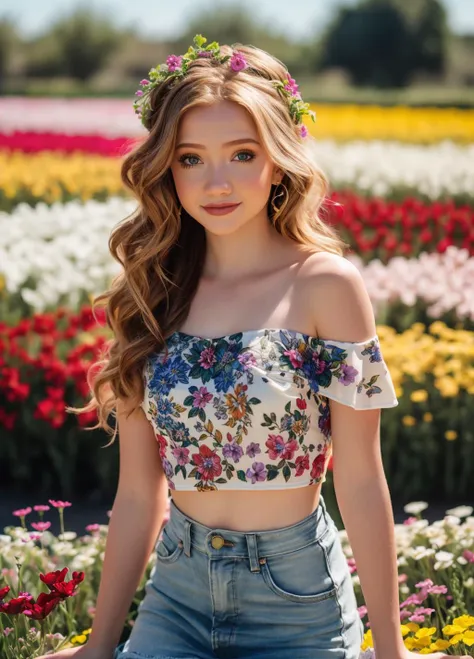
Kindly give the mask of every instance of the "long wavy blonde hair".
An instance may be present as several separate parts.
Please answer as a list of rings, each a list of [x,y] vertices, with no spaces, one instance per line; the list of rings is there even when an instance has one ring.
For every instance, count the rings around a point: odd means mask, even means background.
[[[112,282],[110,289],[94,299],[94,306],[105,307],[107,323],[114,337],[102,359],[91,366],[87,379],[93,395],[84,408],[68,408],[73,413],[97,411],[98,423],[92,429],[103,427],[115,439],[118,427],[109,426],[108,417],[116,415],[117,399],[126,399],[131,412],[142,404],[144,392],[143,370],[150,353],[166,350],[166,338],[181,327],[187,316],[202,272],[205,256],[205,232],[203,227],[180,207],[170,169],[180,120],[186,111],[195,106],[209,105],[224,100],[236,102],[251,114],[262,142],[273,163],[285,173],[282,182],[288,190],[288,201],[275,212],[271,202],[276,188],[272,186],[268,203],[268,218],[278,232],[313,251],[324,251],[343,255],[347,246],[332,227],[324,223],[318,213],[328,191],[328,182],[306,147],[310,137],[302,139],[289,111],[287,102],[269,81],[276,80],[287,81],[287,69],[282,62],[257,47],[233,44],[245,57],[250,68],[235,73],[229,66],[207,58],[200,58],[192,62],[184,79],[171,83],[167,80],[153,90],[147,127],[149,136],[124,158],[121,170],[122,181],[140,202],[137,210],[114,228],[109,240],[110,253],[122,265],[122,271]],[[221,55],[233,54],[230,46],[222,45]]]

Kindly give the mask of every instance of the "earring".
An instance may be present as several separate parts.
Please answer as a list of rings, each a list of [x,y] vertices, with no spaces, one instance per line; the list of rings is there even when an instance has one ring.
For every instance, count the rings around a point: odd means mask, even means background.
[[[273,222],[279,216],[286,206],[288,202],[289,196],[288,190],[284,184],[280,182],[280,184],[285,190],[273,196],[271,203],[274,213],[273,218]],[[284,195],[284,201],[277,207],[274,200]]]

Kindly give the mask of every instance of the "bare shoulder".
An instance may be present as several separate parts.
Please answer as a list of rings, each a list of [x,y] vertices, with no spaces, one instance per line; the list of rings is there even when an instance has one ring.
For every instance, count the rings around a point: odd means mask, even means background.
[[[315,252],[307,258],[301,271],[305,298],[308,302],[314,322],[315,334],[323,339],[331,339],[336,341],[361,342],[375,336],[376,328],[373,307],[362,276],[356,266],[343,256],[326,252]]]

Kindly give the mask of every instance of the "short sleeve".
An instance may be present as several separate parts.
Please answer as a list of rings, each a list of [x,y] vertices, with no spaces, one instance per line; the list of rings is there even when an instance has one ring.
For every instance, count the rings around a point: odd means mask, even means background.
[[[310,386],[313,393],[325,396],[338,402],[360,410],[365,409],[388,408],[397,406],[398,402],[391,376],[381,352],[378,335],[361,343],[335,341],[318,339],[312,346],[311,363],[311,371],[309,379]]]

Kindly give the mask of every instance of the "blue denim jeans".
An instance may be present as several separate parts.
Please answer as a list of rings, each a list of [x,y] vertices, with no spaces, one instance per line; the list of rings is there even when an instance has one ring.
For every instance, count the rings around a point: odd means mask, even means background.
[[[128,640],[116,648],[114,659],[353,659],[359,658],[363,632],[349,570],[335,525],[321,496],[319,505],[313,513],[297,524],[272,531],[238,532],[222,529],[211,529],[186,516],[172,502],[170,517],[155,548],[157,559],[145,588],[145,596],[139,606],[138,614]]]

